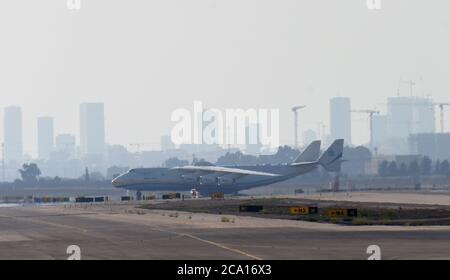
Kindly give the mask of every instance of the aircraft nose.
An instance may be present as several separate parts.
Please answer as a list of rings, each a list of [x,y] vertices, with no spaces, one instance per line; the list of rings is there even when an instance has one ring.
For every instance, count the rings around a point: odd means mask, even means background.
[[[118,187],[122,185],[123,185],[123,178],[120,178],[123,176],[119,176],[115,178],[111,181],[111,182],[113,186]]]

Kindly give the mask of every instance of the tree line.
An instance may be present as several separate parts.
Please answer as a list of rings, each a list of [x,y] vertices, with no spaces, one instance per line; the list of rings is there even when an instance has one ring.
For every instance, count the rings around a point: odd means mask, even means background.
[[[434,163],[429,157],[425,156],[417,160],[412,161],[408,163],[403,162],[398,164],[396,161],[389,161],[385,160],[381,162],[378,168],[378,175],[382,177],[407,176],[418,176],[445,175],[450,176],[450,163],[448,160],[440,161],[438,160]]]

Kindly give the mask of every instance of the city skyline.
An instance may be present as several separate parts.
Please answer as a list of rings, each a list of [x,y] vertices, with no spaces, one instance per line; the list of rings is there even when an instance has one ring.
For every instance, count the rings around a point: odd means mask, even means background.
[[[24,151],[22,143],[24,137],[21,131],[15,132],[11,127],[23,127],[22,108],[17,106],[4,107],[4,117],[9,116],[11,124],[3,123],[5,130],[10,131],[13,139],[20,139],[20,141],[8,141],[15,145],[25,158],[38,159],[48,159],[51,152],[62,150],[58,145],[58,137],[62,137],[59,142],[63,142],[69,145],[70,154],[82,157],[88,155],[105,155],[107,146],[120,145],[131,151],[146,150],[164,151],[169,146],[176,147],[173,143],[169,144],[170,136],[163,134],[158,136],[159,140],[156,145],[149,147],[144,143],[117,143],[105,141],[105,135],[109,134],[105,127],[105,106],[102,102],[84,103],[79,104],[78,116],[79,120],[78,131],[70,131],[66,133],[55,132],[54,127],[55,118],[48,116],[42,116],[37,118],[36,132],[37,136],[34,144],[37,152],[34,157]],[[392,148],[400,139],[402,142],[402,153],[408,153],[407,141],[409,136],[416,133],[434,133],[440,124],[436,115],[438,111],[434,107],[439,104],[428,98],[396,96],[387,98],[387,103],[389,110],[373,116],[374,148],[382,147],[385,154],[395,153]],[[360,116],[353,116],[354,108],[351,104],[351,99],[346,97],[334,97],[329,100],[328,110],[330,117],[329,123],[317,126],[316,130],[304,127],[300,131],[302,146],[307,144],[303,139],[312,139],[311,133],[317,139],[328,142],[334,139],[342,138],[346,139],[346,143],[351,146],[365,145],[370,149],[370,142],[360,143],[352,143],[354,135],[351,130],[355,125],[355,120]],[[280,145],[294,146],[294,138],[288,143],[281,143]],[[369,118],[367,118],[365,130],[369,133]],[[181,145],[182,149],[190,150],[189,145]],[[328,131],[324,134],[323,127],[329,127]],[[8,157],[8,151],[6,151],[6,160]],[[401,118],[404,123],[396,119]],[[301,128],[304,124],[300,120]],[[295,122],[293,117],[290,121]],[[241,147],[242,151],[247,148]],[[226,148],[227,144],[221,147]]]
[[[374,11],[367,9],[365,1],[280,1],[276,6],[268,5],[268,1],[219,1],[215,2],[197,1],[192,5],[185,5],[183,1],[165,2],[143,1],[133,6],[123,1],[91,1],[76,13],[68,10],[64,4],[59,5],[49,2],[29,2],[25,10],[21,1],[2,2],[0,30],[4,37],[4,44],[0,45],[2,107],[16,104],[22,107],[23,114],[24,152],[37,156],[35,119],[43,114],[55,118],[55,134],[72,133],[79,139],[78,104],[85,102],[105,102],[106,142],[127,145],[133,143],[144,143],[152,149],[158,149],[160,136],[169,134],[171,126],[170,113],[178,107],[191,108],[193,100],[202,100],[205,106],[219,108],[280,108],[281,144],[293,144],[291,105],[309,104],[300,114],[302,131],[310,129],[317,131],[318,123],[328,124],[329,114],[327,107],[328,100],[335,96],[349,96],[352,100],[352,107],[356,109],[376,109],[384,111],[386,98],[397,95],[410,96],[410,81],[414,81],[413,95],[425,97],[430,94],[436,102],[446,102],[450,87],[447,81],[450,60],[448,31],[450,23],[447,13],[450,3],[445,2],[431,3],[419,0],[403,1],[384,1],[382,10]],[[368,143],[367,115],[353,115],[354,144]],[[130,129],[131,124],[142,129]],[[446,114],[447,124],[450,115]]]
[[[35,120],[30,124],[29,112],[25,111],[21,105],[3,107],[3,110],[14,107],[21,109],[22,127],[31,127],[31,131],[27,130],[22,132],[24,140],[22,144],[23,154],[29,155],[33,158],[39,158],[39,130],[37,125],[32,125],[44,116],[53,119],[54,135],[70,134],[75,136],[77,145],[81,145],[80,122],[80,111],[69,117],[74,118],[79,121],[73,129],[63,128],[57,118],[44,112],[36,116]],[[107,136],[117,133],[114,129],[113,125],[108,124],[108,107],[106,103],[104,124],[105,130],[104,142],[108,144],[119,144],[131,149],[137,144],[150,150],[158,150],[161,145],[161,136],[166,135],[170,135],[170,130],[175,123],[169,121],[170,126],[160,134],[153,133],[149,130],[147,138],[131,139],[127,143],[111,141]],[[314,131],[318,138],[324,139],[327,135],[333,137],[333,133],[331,130],[331,123],[330,100],[336,99],[349,98],[345,96],[336,96],[331,98],[324,103],[325,108],[324,113],[329,116],[328,120],[324,120],[320,119],[316,121],[307,118],[307,110],[302,111],[300,115],[300,142],[301,146],[305,145],[303,138],[303,133],[309,131]],[[351,145],[369,145],[369,130],[367,127],[369,123],[369,118],[364,115],[351,114]],[[389,112],[388,105],[389,99],[396,98],[408,100],[411,96],[392,96],[383,101],[377,102],[378,106],[357,107],[353,103],[353,99],[350,99],[352,103],[350,109],[367,108],[377,108],[381,114],[374,116],[375,122],[380,118],[384,117]],[[440,127],[439,110],[435,106],[439,103],[434,103],[430,96],[425,97],[413,96],[413,98],[424,100],[430,100],[431,107],[433,111],[433,115],[432,120],[428,120],[428,123],[433,123],[434,127],[432,131],[420,129],[418,132],[437,132],[437,128]],[[294,134],[291,129],[285,129],[280,131],[280,145],[294,145]],[[288,123],[291,127],[294,122],[294,118],[289,108],[284,108],[284,110],[280,110],[280,123]],[[444,107],[444,122],[445,120],[444,132],[448,132],[447,118],[450,122],[450,113]],[[0,131],[0,143],[4,143],[4,127]],[[4,125],[4,114],[0,114],[1,123]],[[317,109],[309,106],[308,106],[311,111]],[[100,103],[104,102],[90,102],[90,104]],[[170,111],[167,114],[170,121]],[[79,105],[74,107],[80,110]]]

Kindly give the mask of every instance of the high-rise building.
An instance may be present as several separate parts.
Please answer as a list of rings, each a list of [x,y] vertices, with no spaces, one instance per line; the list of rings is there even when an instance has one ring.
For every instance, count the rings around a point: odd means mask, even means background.
[[[387,116],[385,115],[373,115],[373,124],[372,122],[373,128],[373,132],[372,130],[373,136],[373,147],[377,149],[378,149],[383,146],[386,142],[387,124]]]
[[[38,155],[39,159],[43,159],[45,160],[49,159],[50,155],[54,148],[54,129],[53,118],[49,117],[39,117],[38,120]]]
[[[396,138],[407,139],[410,134],[419,133],[435,133],[435,115],[433,101],[428,98],[417,97],[411,96],[413,97],[394,97],[388,98],[387,110],[388,122],[388,133],[391,138]]]
[[[411,134],[430,133],[435,133],[435,115],[433,103],[432,99],[412,96],[408,97],[403,97],[401,96],[388,98],[387,109],[387,138],[392,151],[397,154],[408,153],[408,139]]]
[[[330,100],[330,130],[332,139],[344,139],[346,145],[350,145],[352,143],[351,140],[351,103],[350,98],[344,97],[335,97]]]
[[[84,156],[99,156],[103,157],[105,150],[105,137],[104,114],[104,103],[82,103],[80,106],[80,144],[81,154]]]
[[[433,100],[429,98],[418,98],[415,105],[417,117],[418,120],[416,129],[417,133],[435,133],[436,131],[435,106],[434,108]]]
[[[14,162],[20,164],[22,160],[23,156],[23,150],[22,127],[22,113],[20,107],[6,107],[4,110],[4,156],[5,162]]]

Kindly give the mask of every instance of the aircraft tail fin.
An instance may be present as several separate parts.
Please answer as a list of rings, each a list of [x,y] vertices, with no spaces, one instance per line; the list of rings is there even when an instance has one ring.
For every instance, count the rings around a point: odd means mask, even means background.
[[[339,139],[334,141],[332,145],[323,153],[319,160],[319,164],[323,166],[327,171],[332,172],[338,172],[341,170],[341,166],[343,153],[344,140],[343,139]]]
[[[312,162],[316,161],[318,159],[320,152],[321,142],[322,141],[318,140],[317,141],[313,141],[300,155],[293,161],[293,163]]]

